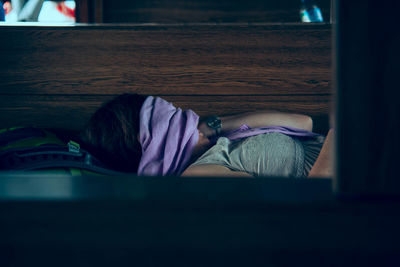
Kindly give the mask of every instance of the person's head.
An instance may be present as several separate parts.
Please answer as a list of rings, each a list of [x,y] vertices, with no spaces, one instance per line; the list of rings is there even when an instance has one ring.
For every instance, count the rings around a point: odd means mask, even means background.
[[[115,169],[120,171],[131,172],[136,172],[141,156],[141,147],[138,138],[139,131],[140,111],[141,107],[147,96],[132,94],[123,94],[102,105],[93,115],[85,127],[80,134],[80,138],[83,146],[91,152],[98,158],[106,164]]]

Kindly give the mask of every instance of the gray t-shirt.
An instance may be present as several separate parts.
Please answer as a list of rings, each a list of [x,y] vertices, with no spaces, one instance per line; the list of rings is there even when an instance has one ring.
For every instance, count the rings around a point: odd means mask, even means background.
[[[220,137],[215,145],[208,150],[191,165],[215,164],[224,166],[234,171],[239,171],[246,172],[256,177],[261,176],[300,177],[304,176],[304,149],[302,143],[298,139],[279,133],[270,133],[262,134],[237,141],[231,141],[224,137]]]

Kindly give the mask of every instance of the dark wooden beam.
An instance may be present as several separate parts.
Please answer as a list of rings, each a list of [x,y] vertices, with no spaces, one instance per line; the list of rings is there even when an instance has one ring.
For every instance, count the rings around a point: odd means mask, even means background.
[[[102,23],[104,22],[103,17],[104,12],[103,9],[103,0],[95,0],[94,5],[94,22],[97,23]]]
[[[335,66],[337,85],[337,99],[338,139],[337,154],[338,160],[337,177],[337,190],[338,194],[357,196],[400,194],[399,163],[397,159],[400,149],[400,107],[399,103],[400,95],[398,76],[398,65],[400,61],[400,40],[396,18],[400,7],[398,1],[351,1],[339,0],[337,4],[336,47]],[[375,21],[370,21],[373,16]]]
[[[88,23],[90,22],[89,15],[89,5],[88,0],[77,0],[75,1],[76,5],[76,22],[79,23]]]
[[[79,23],[103,23],[103,0],[77,0],[76,3],[76,21]]]
[[[397,266],[400,259],[400,227],[399,202],[383,202],[379,203],[336,201],[330,193],[331,188],[330,179],[297,179],[261,178],[256,179],[224,178],[137,177],[133,176],[107,177],[72,177],[37,175],[26,176],[5,175],[0,181],[0,259],[3,266],[52,266],[61,258],[60,266],[78,266],[86,264],[100,266],[164,265],[181,266],[193,265],[204,266],[248,266],[353,266],[359,264],[365,266]]]

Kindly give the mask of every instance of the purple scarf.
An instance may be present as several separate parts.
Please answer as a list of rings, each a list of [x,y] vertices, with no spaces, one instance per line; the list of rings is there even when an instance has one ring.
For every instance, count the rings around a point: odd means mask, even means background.
[[[198,126],[199,116],[191,110],[187,110],[183,111],[179,108],[175,108],[172,104],[158,97],[148,96],[143,104],[140,113],[140,141],[142,148],[142,155],[138,169],[138,175],[145,175],[149,176],[160,175],[179,175],[184,171],[189,161],[194,148],[198,141],[199,135],[197,127]]]
[[[198,127],[199,116],[190,109],[183,111],[179,108],[175,108],[172,104],[158,97],[148,96],[144,102],[140,112],[140,141],[142,148],[142,157],[139,164],[138,171],[138,175],[154,176],[157,175],[180,175],[186,168],[192,154],[193,150],[197,143],[199,138]],[[245,124],[238,128],[224,135],[232,141],[265,133],[277,132],[292,136],[311,137],[319,135],[308,131],[291,127],[275,126],[269,127],[251,128]]]

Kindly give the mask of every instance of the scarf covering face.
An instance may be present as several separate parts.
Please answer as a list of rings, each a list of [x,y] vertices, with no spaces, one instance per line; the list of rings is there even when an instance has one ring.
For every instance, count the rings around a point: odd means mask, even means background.
[[[192,154],[193,150],[199,139],[198,127],[199,116],[190,109],[183,111],[179,108],[175,108],[172,104],[158,97],[148,96],[143,104],[140,113],[140,141],[142,148],[142,155],[138,169],[138,175],[152,176],[159,175],[179,175],[185,170]]]

